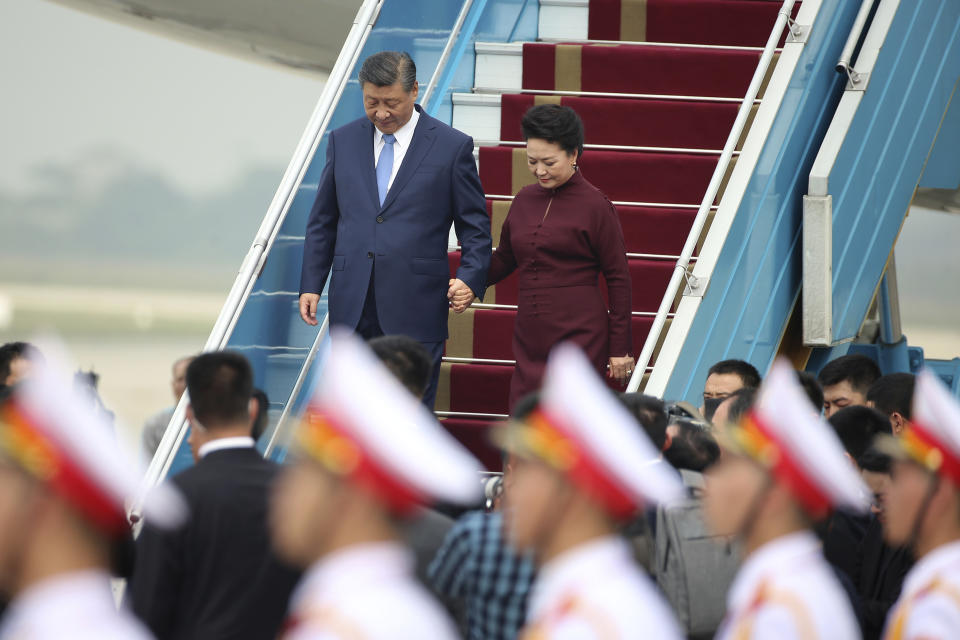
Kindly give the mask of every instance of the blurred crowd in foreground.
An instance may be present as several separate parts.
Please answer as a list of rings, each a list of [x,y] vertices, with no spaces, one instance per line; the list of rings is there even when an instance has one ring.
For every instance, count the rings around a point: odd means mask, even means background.
[[[815,378],[778,360],[765,377],[743,360],[720,361],[709,370],[700,407],[609,390],[577,347],[562,344],[551,353],[542,389],[516,403],[511,420],[490,432],[503,454],[501,472],[487,472],[420,402],[431,375],[431,356],[416,342],[398,335],[364,342],[351,335],[334,333],[331,355],[281,466],[264,459],[255,447],[267,424],[267,398],[254,388],[251,366],[240,353],[220,352],[179,359],[173,366],[173,399],[188,391],[189,442],[196,464],[146,493],[135,465],[114,440],[111,413],[97,397],[95,374],[72,375],[61,353],[20,342],[0,346],[0,589],[8,602],[0,622],[0,638],[407,638],[532,639],[549,638],[954,638],[960,628],[960,404],[932,373],[885,375],[867,356],[847,355],[828,363]],[[168,408],[149,420],[143,431],[144,454],[152,455],[173,412]],[[126,579],[114,593],[113,577]]]

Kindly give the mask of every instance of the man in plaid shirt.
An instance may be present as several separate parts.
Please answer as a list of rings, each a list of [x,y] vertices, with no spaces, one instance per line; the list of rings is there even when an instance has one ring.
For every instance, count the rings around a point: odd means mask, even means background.
[[[518,555],[507,543],[503,536],[503,518],[500,512],[487,513],[474,510],[463,515],[449,532],[428,571],[430,582],[434,589],[446,599],[462,599],[466,613],[467,637],[471,640],[515,640],[525,621],[528,595],[534,578],[534,566],[531,554]]]
[[[528,595],[535,577],[535,568],[532,553],[519,554],[505,541],[503,514],[498,511],[491,512],[473,511],[463,515],[449,531],[428,570],[428,578],[433,589],[446,601],[462,601],[465,614],[468,640],[515,640],[526,619]],[[532,393],[518,401],[514,409],[514,420],[524,420],[536,407],[540,398],[537,393]],[[505,472],[503,487],[509,491],[511,463],[506,453],[502,464]]]

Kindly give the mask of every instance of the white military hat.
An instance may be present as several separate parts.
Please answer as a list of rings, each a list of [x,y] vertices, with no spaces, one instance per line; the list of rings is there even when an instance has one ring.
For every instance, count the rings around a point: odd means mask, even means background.
[[[538,406],[522,423],[512,425],[500,433],[502,446],[517,453],[536,457],[567,474],[571,481],[606,507],[612,515],[623,519],[634,514],[639,506],[683,498],[684,490],[678,473],[665,463],[641,426],[606,386],[578,347],[568,342],[555,348],[550,354]]]
[[[403,514],[418,504],[435,500],[466,505],[478,502],[482,497],[481,464],[442,427],[433,414],[396,380],[360,339],[349,331],[333,330],[331,350],[318,383],[297,433],[297,442],[302,453],[321,463],[330,470],[370,490],[392,510]]]
[[[111,537],[122,536],[130,531],[126,511],[127,503],[137,497],[142,488],[141,479],[130,457],[121,448],[115,436],[112,423],[90,395],[76,386],[57,345],[50,343],[42,346],[43,358],[36,362],[30,375],[16,386],[0,407],[0,456],[32,475],[72,506],[97,529]],[[171,527],[181,523],[186,513],[186,508],[179,494],[167,484],[152,490],[144,505],[145,514],[151,523],[161,527]]]
[[[907,428],[899,438],[884,438],[885,451],[913,460],[933,472],[944,476],[960,487],[960,405],[934,373],[927,369],[918,374],[914,389],[912,418]]]
[[[739,424],[729,428],[730,436],[739,450],[767,467],[778,481],[789,487],[794,496],[810,515],[816,518],[822,517],[838,506],[863,513],[868,507],[868,491],[853,466],[845,456],[843,447],[830,425],[810,410],[810,402],[797,381],[796,373],[787,360],[779,359],[774,364],[759,391],[754,407]]]

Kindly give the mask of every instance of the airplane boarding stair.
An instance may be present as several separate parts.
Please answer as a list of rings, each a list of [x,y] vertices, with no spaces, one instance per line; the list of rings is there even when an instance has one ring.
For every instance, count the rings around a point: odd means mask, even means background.
[[[322,366],[329,338],[324,295],[317,329],[301,323],[296,307],[304,228],[322,167],[326,132],[363,114],[356,74],[358,60],[380,49],[408,50],[417,62],[424,109],[473,136],[495,244],[514,195],[534,178],[528,173],[519,124],[521,115],[533,104],[558,103],[574,107],[585,121],[586,144],[580,170],[616,205],[624,232],[633,284],[633,338],[638,367],[628,387],[671,399],[696,401],[708,365],[728,357],[746,358],[764,371],[778,353],[810,359],[803,342],[798,304],[802,282],[801,235],[802,203],[811,169],[844,92],[845,79],[833,69],[854,29],[861,3],[838,0],[467,0],[439,3],[428,0],[366,0],[206,347],[237,349],[252,358],[257,382],[271,397],[271,427],[259,445],[271,457],[282,460],[291,429]],[[513,358],[511,343],[517,298],[515,277],[509,277],[462,315],[451,314],[436,409],[444,425],[495,470],[500,457],[487,443],[487,426],[505,416]],[[181,402],[147,475],[155,483],[170,471],[177,450],[183,458],[185,426]],[[449,257],[452,274],[460,259],[453,235]]]
[[[472,134],[478,143],[479,172],[487,197],[495,246],[512,198],[520,188],[535,181],[527,169],[519,120],[525,111],[536,104],[557,103],[574,107],[585,122],[585,151],[579,163],[582,174],[616,204],[624,232],[633,287],[633,354],[640,353],[718,161],[781,5],[757,0],[677,2],[646,2],[646,14],[624,12],[620,2],[541,3],[539,42],[496,44],[479,42],[473,93],[453,94],[453,126]],[[488,291],[483,301],[461,315],[450,313],[450,331],[436,408],[448,430],[485,453],[484,460],[490,466],[499,464],[495,451],[482,449],[488,422],[505,418],[512,365],[511,339],[517,301],[516,276],[512,276]],[[450,252],[451,272],[455,271],[460,255]],[[583,34],[572,32],[576,25],[585,27]],[[730,33],[722,25],[736,22]],[[637,21],[645,23],[645,29],[635,29]]]

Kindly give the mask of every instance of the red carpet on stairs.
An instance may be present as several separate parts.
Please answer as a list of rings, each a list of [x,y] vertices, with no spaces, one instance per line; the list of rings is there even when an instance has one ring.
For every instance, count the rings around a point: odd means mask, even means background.
[[[630,258],[628,262],[632,281],[632,298],[634,311],[656,311],[673,269],[675,262],[668,260],[661,260]],[[488,304],[517,305],[516,275],[511,275],[487,293],[482,302]],[[451,275],[455,274],[460,260],[460,252],[450,252],[447,257],[451,267]],[[605,281],[601,278],[599,285],[606,295]]]
[[[586,144],[714,151],[723,148],[740,104],[716,99],[742,97],[754,73],[761,51],[704,46],[762,47],[765,43],[781,3],[767,0],[589,0],[589,38],[598,40],[625,41],[629,43],[560,44],[530,43],[523,44],[522,87],[540,94],[502,95],[500,141],[522,142],[520,122],[525,111],[535,104],[554,103],[573,107],[583,119]],[[633,313],[632,320],[634,357],[640,354],[676,263],[671,257],[680,253],[718,159],[717,154],[599,149],[587,148],[580,162],[582,173],[611,200],[622,203],[617,206],[628,253],[649,256],[628,258],[632,281]],[[437,411],[468,414],[505,414],[513,366],[480,361],[513,361],[512,340],[516,309],[474,307],[461,315],[450,313],[450,334],[438,392]],[[513,195],[532,182],[523,145],[503,145],[479,149],[479,167],[495,247]],[[487,441],[490,420],[468,415],[452,415],[443,420],[448,430],[475,452],[490,469],[499,468],[499,456]],[[488,291],[483,303],[501,305],[517,304],[517,279],[513,275]],[[461,255],[455,250],[448,256],[453,275]],[[628,94],[615,96],[552,94],[548,92]],[[638,94],[656,94],[658,98],[630,98]],[[606,285],[601,277],[599,285],[605,296]]]
[[[441,420],[441,424],[455,437],[471,451],[488,470],[495,471],[501,470],[502,466],[501,454],[498,448],[491,443],[489,430],[491,423],[485,420],[458,418],[446,418]]]
[[[584,122],[586,144],[663,147],[720,150],[724,145],[737,113],[738,104],[730,102],[678,101],[642,99],[595,98],[563,96],[558,103],[574,108]],[[534,105],[558,101],[555,96],[536,96],[527,94],[502,95],[501,104],[501,141],[522,141],[521,120],[525,112]]]
[[[696,214],[696,207],[642,207],[623,205],[618,205],[617,209],[624,234],[627,253],[667,255],[679,255]],[[488,212],[491,216],[491,230],[494,240],[494,247],[498,244],[502,225],[509,211],[511,200],[488,200],[487,205]]]
[[[652,45],[561,45],[526,42],[523,46],[523,87],[530,89],[639,94],[660,94],[719,97],[743,97],[759,60],[760,52],[749,50],[728,50],[697,47],[679,47]]]
[[[594,40],[649,41],[734,46],[764,46],[776,19],[781,3],[768,0],[590,0],[589,9],[588,38]]]
[[[718,160],[718,156],[705,154],[605,151],[587,149],[579,165],[585,178],[604,193],[611,201],[681,204],[700,204]],[[524,186],[534,181],[528,169],[525,148],[500,146],[496,147],[481,147],[479,151],[479,169],[481,181],[487,194],[514,195]]]
[[[507,309],[491,309],[473,308],[457,316],[450,312],[451,339],[447,343],[445,356],[457,358],[471,358],[493,360],[513,360],[512,341],[516,311]],[[652,316],[633,315],[632,320],[632,331],[635,352],[639,352],[652,324]]]

